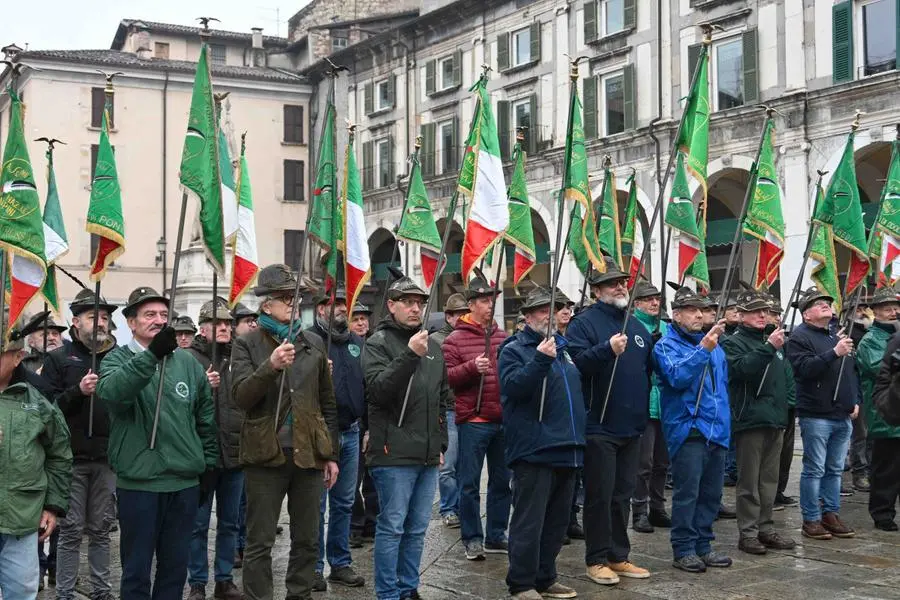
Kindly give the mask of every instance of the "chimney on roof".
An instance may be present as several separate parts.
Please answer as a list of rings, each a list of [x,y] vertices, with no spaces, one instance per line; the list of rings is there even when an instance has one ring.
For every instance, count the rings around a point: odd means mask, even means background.
[[[5,60],[15,63],[20,55],[23,51],[23,49],[14,43],[1,48],[0,47],[0,52],[2,52]]]
[[[252,48],[257,49],[263,49],[263,29],[259,27],[251,27],[252,35]]]
[[[138,58],[144,60],[148,60],[152,58],[152,51],[148,46],[142,46],[137,49],[136,53]]]

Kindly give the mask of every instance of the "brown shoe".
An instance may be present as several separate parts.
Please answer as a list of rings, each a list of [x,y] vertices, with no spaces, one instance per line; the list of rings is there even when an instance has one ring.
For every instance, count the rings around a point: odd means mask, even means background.
[[[779,550],[790,550],[796,548],[796,542],[790,538],[784,538],[775,532],[771,532],[767,533],[760,533],[758,536],[758,541],[767,548]]]
[[[243,595],[236,586],[233,581],[222,581],[220,582],[216,582],[215,586],[214,595],[215,600],[243,600]]]
[[[840,538],[851,538],[855,536],[855,531],[841,522],[838,513],[830,512],[823,513],[822,522],[823,527],[829,531],[834,536]]]
[[[832,534],[828,530],[824,528],[821,521],[804,521],[802,527],[802,535],[811,539],[824,540],[829,540],[832,538]]]
[[[748,537],[741,536],[738,547],[742,551],[749,554],[758,555],[763,555],[767,553],[767,548],[758,539],[747,536]]]

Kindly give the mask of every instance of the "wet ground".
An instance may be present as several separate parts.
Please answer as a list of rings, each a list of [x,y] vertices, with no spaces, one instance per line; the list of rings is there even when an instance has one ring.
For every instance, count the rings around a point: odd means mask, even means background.
[[[714,569],[698,576],[672,569],[668,530],[658,530],[652,534],[631,533],[632,562],[651,570],[652,576],[647,580],[624,580],[615,587],[598,586],[584,577],[584,543],[577,541],[563,548],[557,562],[561,582],[576,589],[580,598],[620,600],[669,599],[770,599],[774,600],[879,599],[900,598],[900,533],[887,533],[874,529],[867,511],[868,494],[858,492],[842,499],[842,519],[857,530],[856,538],[826,541],[809,540],[800,536],[801,516],[798,506],[774,513],[778,531],[795,538],[800,545],[793,551],[770,551],[766,556],[752,556],[738,551],[736,520],[718,521],[715,527],[716,549],[731,555],[735,562],[730,569]],[[423,559],[420,593],[425,600],[471,599],[492,600],[509,597],[504,582],[507,565],[505,555],[489,555],[485,562],[470,562],[465,559],[457,530],[444,529],[436,510],[427,533]],[[313,596],[317,600],[374,598],[372,578],[372,545],[353,550],[354,566],[366,579],[367,587],[352,589],[335,587]],[[286,567],[289,541],[286,533],[278,538],[274,558],[277,598],[284,598],[283,578]],[[800,467],[799,448],[796,453],[787,494],[797,497]],[[114,544],[114,589],[118,588],[118,547]],[[725,502],[734,506],[734,488],[725,488]],[[48,600],[54,597],[51,590],[38,596]],[[82,556],[82,573],[86,572],[86,556]],[[287,524],[286,509],[282,514],[282,524]],[[89,593],[80,582],[78,592]],[[240,587],[240,573],[237,569],[235,578]],[[207,597],[213,598],[210,584]]]

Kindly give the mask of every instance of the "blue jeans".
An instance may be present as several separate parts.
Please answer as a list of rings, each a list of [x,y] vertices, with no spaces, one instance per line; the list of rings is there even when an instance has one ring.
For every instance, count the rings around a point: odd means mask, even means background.
[[[359,466],[359,426],[355,424],[341,433],[341,442],[338,479],[332,488],[322,493],[320,507],[317,572],[322,574],[327,549],[328,563],[332,569],[350,566],[352,561],[349,546],[350,527]],[[326,497],[329,505],[327,548],[325,533],[325,520]]]
[[[721,501],[724,472],[727,450],[723,447],[710,443],[704,439],[688,438],[672,458],[671,465],[673,482],[671,542],[675,559],[694,554],[701,556],[711,552],[711,541],[715,538],[712,529]]]
[[[840,512],[840,497],[841,477],[852,431],[851,419],[834,420],[804,417],[799,418],[803,447],[803,454],[800,487],[800,505],[804,521],[821,521],[822,512]],[[821,497],[823,504],[823,508],[818,504]]]
[[[241,490],[241,497],[239,507],[239,515],[238,517],[239,529],[237,545],[237,549],[242,555],[246,547],[247,533],[246,519],[247,507],[247,499],[245,483]]]
[[[373,467],[369,469],[378,493],[380,509],[377,519],[374,554],[375,589],[378,600],[396,600],[418,589],[419,581],[419,570],[424,544],[424,538],[431,515],[439,469],[435,466],[397,466],[393,467]]]
[[[217,470],[217,480],[215,490],[217,524],[214,569],[215,582],[233,580],[232,572],[238,544],[239,530],[239,508],[244,485],[244,473],[238,469]],[[188,580],[191,585],[205,585],[208,581],[208,538],[213,492],[199,508],[194,526],[191,542]]]
[[[457,481],[458,435],[458,431],[455,421],[455,412],[451,410],[446,413],[448,436],[448,445],[444,457],[444,464],[440,467],[439,472],[440,512],[442,516],[459,514],[459,489]]]
[[[38,532],[20,536],[0,534],[0,596],[5,600],[33,600],[37,596],[39,587],[40,569],[38,554],[36,549],[38,542]]]
[[[474,540],[498,543],[505,540],[511,506],[510,473],[505,463],[505,440],[502,425],[498,423],[465,423],[458,426],[459,438],[459,447],[457,477],[461,491],[459,503],[459,515],[461,523],[461,538],[464,542]],[[486,535],[482,528],[480,512],[480,482],[485,456],[488,464],[488,486],[486,506]]]
[[[175,492],[150,492],[117,488],[117,497],[120,528],[120,558],[122,569],[120,588],[120,598],[130,600],[179,600],[183,595],[190,553],[191,537],[188,532],[193,530],[199,503],[199,485]],[[155,554],[156,560],[155,579],[151,587],[151,567]]]

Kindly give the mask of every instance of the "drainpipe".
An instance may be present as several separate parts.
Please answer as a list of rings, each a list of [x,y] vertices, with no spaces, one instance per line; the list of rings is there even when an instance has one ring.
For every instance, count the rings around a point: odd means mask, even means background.
[[[168,70],[165,70],[164,83],[162,97],[162,182],[162,230],[161,237],[163,241],[167,241],[167,95],[170,75]],[[161,256],[162,262],[162,292],[164,295],[168,280],[167,275],[167,252],[163,251]]]

